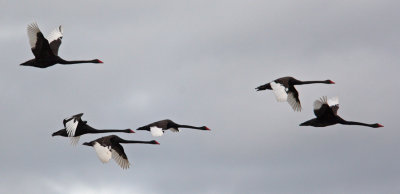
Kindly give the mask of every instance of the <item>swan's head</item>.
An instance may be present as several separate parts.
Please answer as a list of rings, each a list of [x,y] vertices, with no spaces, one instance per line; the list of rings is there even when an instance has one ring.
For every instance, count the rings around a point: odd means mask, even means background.
[[[91,62],[96,63],[104,63],[102,61],[98,59],[95,59]]]
[[[331,80],[326,80],[324,81],[328,84],[334,84],[336,83]]]
[[[157,145],[161,144],[155,140],[153,140],[149,142],[151,143],[149,144],[159,144]]]
[[[376,123],[372,125],[373,128],[377,128],[384,127],[384,126],[378,123]]]

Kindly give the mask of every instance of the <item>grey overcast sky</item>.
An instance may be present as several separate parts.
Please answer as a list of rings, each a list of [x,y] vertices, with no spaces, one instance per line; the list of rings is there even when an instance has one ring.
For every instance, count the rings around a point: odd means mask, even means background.
[[[54,0],[22,1],[0,0],[0,48],[2,52],[0,78],[0,193],[150,193],[205,193],[209,194],[238,193],[400,193],[400,132],[395,123],[398,116],[400,45],[400,1],[392,0],[318,1],[314,0],[238,1],[233,0],[193,1],[176,0],[168,1],[148,1]],[[123,170],[113,161],[102,165],[92,148],[80,145],[71,147],[67,138],[51,137],[51,133],[62,128],[62,119],[81,112],[85,113],[83,118],[96,128],[136,128],[158,120],[169,118],[179,123],[210,127],[213,131],[184,130],[178,134],[169,132],[156,139],[162,145],[124,145],[127,156],[133,165],[127,170]],[[18,66],[32,57],[25,26],[36,20],[45,36],[61,24],[64,29],[64,37],[59,53],[65,60],[101,58],[105,64],[56,65],[46,69]],[[297,124],[314,117],[311,103],[323,95],[340,97],[340,114],[345,119],[370,123],[379,122],[386,127],[375,129],[366,127],[337,125],[324,128],[301,127]],[[298,86],[303,108],[301,113],[293,112],[287,103],[277,103],[271,91],[257,92],[253,88],[288,74],[302,80],[334,80],[336,85],[321,84]],[[140,131],[134,134],[117,134],[125,139],[146,140],[154,139],[148,132]],[[80,143],[98,138],[104,135],[82,135]]]

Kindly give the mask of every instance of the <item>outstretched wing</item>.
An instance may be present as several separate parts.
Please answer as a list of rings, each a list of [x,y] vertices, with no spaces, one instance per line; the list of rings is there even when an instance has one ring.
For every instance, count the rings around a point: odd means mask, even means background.
[[[324,96],[319,99],[314,101],[314,105],[313,103],[314,109],[314,114],[315,114],[317,118],[321,118],[325,113],[325,111],[330,107],[327,104],[327,98],[328,97]]]
[[[82,119],[80,118],[82,117],[84,113],[80,113],[78,114],[77,114],[63,120],[64,127],[66,127],[66,123],[70,120],[76,118]]]
[[[82,121],[81,118],[83,115],[83,113],[79,113],[81,114],[78,114],[66,119],[64,119],[63,123],[66,129],[67,133],[69,137],[74,137],[75,135],[76,130],[80,121]]]
[[[106,163],[110,160],[112,156],[111,149],[109,146],[104,146],[97,142],[95,142],[93,146],[95,150],[98,157],[102,163]]]
[[[75,135],[76,130],[79,122],[80,121],[76,119],[72,119],[67,122],[66,123],[66,130],[69,137],[74,137]]]
[[[72,146],[76,146],[79,141],[80,137],[81,136],[78,136],[74,137],[70,137],[70,143]]]
[[[294,87],[290,87],[292,88],[289,88],[287,100],[290,105],[293,109],[294,111],[298,111],[300,112],[302,108],[301,105],[299,98],[299,96],[297,91]]]
[[[339,98],[337,97],[333,97],[329,99],[328,98],[327,103],[332,110],[335,116],[336,114],[337,116],[337,112],[339,108]]]
[[[288,95],[288,93],[287,95],[288,88],[283,85],[283,84],[275,82],[276,81],[274,81],[270,83],[272,89],[275,95],[276,99],[278,102],[282,102],[287,101]]]
[[[314,113],[317,117],[317,118],[333,116],[337,115],[337,111],[339,107],[338,100],[338,98],[337,97],[329,99],[325,96],[324,96],[314,102]]]
[[[61,45],[63,36],[63,31],[61,25],[60,26],[52,31],[47,38],[47,39],[49,43],[50,48],[52,51],[54,55],[58,55],[59,46]]]
[[[112,155],[112,157],[121,168],[125,169],[129,168],[130,164],[122,146],[119,144],[113,144],[111,149]]]
[[[33,53],[36,58],[44,58],[48,57],[52,54],[50,48],[49,43],[40,30],[36,22],[32,22],[34,23],[29,24],[27,28],[27,32],[31,49]]]
[[[282,102],[287,101],[294,111],[301,111],[301,104],[299,99],[299,95],[297,91],[293,86],[289,86],[289,85],[286,80],[287,79],[280,78],[282,79],[278,79],[270,83],[270,85],[273,91],[278,102]]]

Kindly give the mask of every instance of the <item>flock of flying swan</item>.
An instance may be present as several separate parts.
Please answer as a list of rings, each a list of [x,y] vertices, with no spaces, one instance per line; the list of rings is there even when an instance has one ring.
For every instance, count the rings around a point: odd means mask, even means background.
[[[370,127],[375,128],[383,127],[384,126],[378,123],[372,124],[360,123],[362,122],[347,121],[338,116],[337,112],[339,108],[339,101],[338,97],[335,97],[328,99],[325,95],[318,100],[314,101],[314,113],[317,117],[315,118],[300,124],[300,126],[324,127],[337,124],[352,125],[358,125]],[[301,81],[296,79],[292,77],[284,77],[275,80],[266,84],[260,86],[256,88],[257,91],[269,89],[267,90],[272,90],[278,102],[283,102],[287,101],[293,109],[295,111],[301,111],[301,104],[299,98],[299,94],[293,85],[298,85],[318,83],[330,84],[334,84],[336,83],[330,80],[318,81]]]
[[[28,25],[27,30],[30,46],[35,58],[19,64],[23,66],[31,66],[41,68],[46,68],[58,64],[67,65],[81,63],[103,63],[100,59],[68,61],[59,57],[58,52],[63,36],[63,31],[61,26],[52,31],[46,39],[35,22]],[[101,162],[107,163],[112,157],[121,168],[126,169],[131,165],[126,154],[121,144],[128,143],[151,144],[160,144],[154,140],[148,141],[126,140],[121,138],[116,135],[108,135],[82,144],[93,147],[97,155]],[[300,124],[300,126],[324,127],[337,124],[352,125],[358,125],[376,128],[384,126],[378,123],[372,124],[343,120],[337,113],[339,106],[339,101],[337,97],[331,98],[324,96],[314,102],[314,114],[317,117]],[[256,88],[257,91],[268,90],[272,90],[278,102],[283,102],[287,101],[294,111],[301,111],[302,107],[299,98],[299,94],[293,85],[299,85],[320,83],[325,84],[335,84],[332,80],[314,81],[301,81],[291,77],[282,77],[266,84],[260,86]],[[52,136],[59,136],[68,137],[72,145],[77,145],[81,136],[85,134],[106,133],[136,133],[131,129],[97,129],[92,127],[82,120],[83,112],[72,116],[63,120],[64,128],[53,133]],[[135,129],[140,130],[149,131],[152,136],[157,137],[162,136],[167,129],[173,132],[179,132],[181,128],[186,128],[209,131],[209,127],[203,126],[198,127],[194,126],[178,124],[166,118]]]

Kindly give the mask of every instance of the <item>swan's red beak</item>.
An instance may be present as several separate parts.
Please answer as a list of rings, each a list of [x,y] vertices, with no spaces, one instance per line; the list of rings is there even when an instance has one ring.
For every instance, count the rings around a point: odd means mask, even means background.
[[[99,60],[98,61],[99,63],[103,63],[103,61]]]
[[[334,84],[336,83],[330,80],[331,85],[332,84]]]
[[[383,125],[379,124],[378,123],[378,127],[385,127]]]
[[[160,145],[160,143],[156,141],[154,142],[159,145]]]
[[[136,133],[134,131],[130,129],[130,133]]]
[[[207,130],[212,130],[207,127],[204,128]]]

